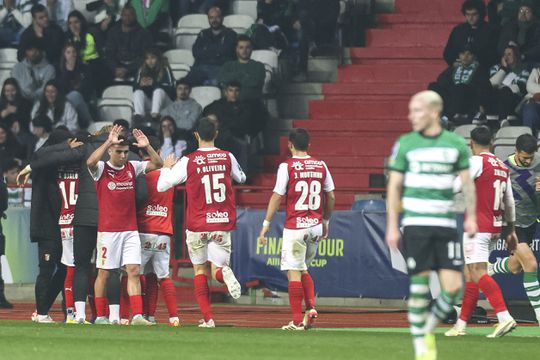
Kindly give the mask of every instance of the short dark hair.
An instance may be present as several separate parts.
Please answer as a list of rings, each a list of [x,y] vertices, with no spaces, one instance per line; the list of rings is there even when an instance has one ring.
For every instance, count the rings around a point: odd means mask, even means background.
[[[192,87],[191,83],[185,78],[187,77],[180,78],[182,79],[177,80],[175,87],[178,87],[180,85],[185,85],[189,87],[190,88]]]
[[[13,158],[10,158],[2,162],[2,171],[5,172],[6,172],[13,169],[18,169],[20,168],[20,164]]]
[[[483,1],[481,0],[467,0],[462,4],[461,11],[464,16],[467,10],[477,10],[479,15],[480,19],[484,19],[485,17],[486,11],[486,7]]]
[[[292,144],[296,150],[303,151],[307,151],[309,146],[310,140],[310,136],[307,130],[303,128],[297,128],[292,130],[291,130],[289,134],[289,140]]]
[[[237,36],[237,40],[236,44],[238,45],[239,43],[244,41],[246,42],[250,42],[252,45],[252,39],[248,36],[244,34],[241,34]]]
[[[52,130],[52,120],[46,115],[41,114],[43,115],[38,115],[37,117],[32,120],[32,125],[35,127],[42,127],[49,134]]]
[[[531,154],[536,152],[538,148],[537,144],[537,140],[533,135],[529,134],[522,134],[517,138],[516,143],[516,148],[518,151],[522,151]]]
[[[30,40],[26,42],[23,46],[23,51],[25,52],[30,49],[36,49],[42,51],[44,50],[44,46],[42,40],[37,38],[31,38]]]
[[[113,125],[118,125],[123,127],[127,130],[129,130],[130,126],[128,121],[124,119],[118,119],[113,122]]]
[[[124,136],[120,135],[119,137],[118,135],[118,140],[122,141],[118,144],[116,145],[121,146],[130,146],[131,144],[128,138]]]
[[[42,12],[46,12],[47,10],[47,9],[44,5],[40,4],[35,4],[37,5],[33,5],[31,9],[31,14],[33,18],[34,18],[36,14]]]
[[[471,131],[471,139],[477,144],[483,146],[487,146],[491,144],[492,139],[492,135],[491,131],[488,127],[484,126],[479,126]]]
[[[211,141],[215,138],[217,130],[217,125],[214,120],[207,118],[209,117],[202,117],[202,118],[198,120],[195,130],[203,141]]]
[[[55,128],[50,135],[47,141],[48,146],[49,145],[54,145],[66,142],[69,138],[70,139],[74,138],[74,135],[66,128],[67,129],[59,128]]]
[[[232,80],[228,82],[225,87],[227,88],[230,87],[235,87],[241,89],[242,86],[241,85],[240,81],[236,80]]]

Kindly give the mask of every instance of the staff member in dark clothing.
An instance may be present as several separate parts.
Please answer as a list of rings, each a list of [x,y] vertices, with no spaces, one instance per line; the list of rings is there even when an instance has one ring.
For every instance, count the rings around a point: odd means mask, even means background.
[[[5,218],[4,212],[7,210],[8,204],[8,196],[6,183],[0,178],[0,217]],[[4,281],[2,277],[1,265],[0,268],[0,309],[10,309],[14,306],[5,298],[4,287]],[[0,222],[0,257],[5,254],[5,237],[3,233],[1,221]]]

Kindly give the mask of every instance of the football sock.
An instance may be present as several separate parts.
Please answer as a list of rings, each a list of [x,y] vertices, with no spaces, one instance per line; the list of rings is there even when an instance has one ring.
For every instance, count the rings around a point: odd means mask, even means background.
[[[523,278],[523,282],[526,293],[533,308],[537,318],[540,318],[540,286],[538,281],[537,272],[525,272]]]
[[[309,273],[306,273],[302,274],[301,279],[304,295],[304,300],[306,308],[307,309],[311,309],[315,307],[315,295],[314,284],[311,276]]]
[[[66,276],[64,282],[65,305],[67,309],[73,309],[74,305],[73,290],[72,291],[73,285],[73,284],[74,267],[69,266],[67,267]]]
[[[146,275],[146,289],[145,294],[147,306],[146,313],[149,316],[154,316],[156,312],[158,297],[158,280],[156,274],[153,273]]]
[[[120,305],[116,304],[110,304],[109,307],[109,319],[112,323],[112,321],[116,321],[120,322]]]
[[[97,317],[97,313],[95,301],[94,290],[94,286],[96,278],[96,277],[97,276],[93,275],[89,277],[89,282],[88,299],[89,305],[91,309],[92,317],[93,319]]]
[[[504,257],[506,258],[498,259],[493,265],[493,273],[496,274],[501,274],[510,273],[509,267],[508,265],[509,261],[509,257]]]
[[[147,315],[148,313],[148,300],[146,294],[146,286],[147,288],[146,280],[146,276],[141,274],[140,279],[141,295],[143,303],[143,314]]]
[[[477,283],[472,282],[466,282],[465,287],[461,308],[461,312],[458,320],[456,324],[459,329],[465,329],[467,323],[470,319],[476,307],[479,296],[479,287]]]
[[[105,316],[108,317],[109,317],[110,313],[109,308],[109,302],[108,298],[105,298]]]
[[[501,291],[499,286],[493,278],[486,274],[479,279],[478,285],[480,289],[485,295],[487,299],[490,303],[497,315],[499,322],[506,320],[509,316],[505,302]]]
[[[423,276],[411,275],[410,292],[408,303],[408,318],[410,325],[410,329],[416,354],[418,355],[427,351],[427,349],[424,338],[425,332],[425,324],[429,308],[429,277]]]
[[[291,311],[293,316],[293,321],[295,325],[299,325],[303,320],[302,303],[304,292],[301,281],[290,281],[288,287],[289,298]]]
[[[160,279],[160,285],[163,296],[170,318],[177,317],[177,307],[176,290],[174,284],[170,278]]]
[[[140,295],[132,295],[134,296],[129,296],[130,304],[133,311],[133,316],[140,315],[144,314],[143,313],[143,303],[142,296]]]
[[[215,273],[215,278],[218,282],[223,283],[224,283],[223,275],[222,270],[222,268],[218,268]]]
[[[209,289],[206,275],[202,274],[198,274],[200,275],[196,275],[194,279],[195,293],[198,304],[205,321],[212,319],[212,314],[209,296]]]
[[[130,315],[130,305],[129,296],[127,290],[127,284],[128,280],[127,276],[123,276],[121,279],[121,287],[120,308],[120,315],[121,319],[129,319]]]
[[[76,319],[79,320],[86,320],[86,303],[83,301],[78,301],[74,303],[76,304],[75,305]]]
[[[435,301],[431,308],[430,314],[428,316],[426,320],[425,333],[432,333],[437,325],[442,321],[446,319],[453,309],[453,305],[458,294],[451,294],[441,290],[439,297]]]
[[[106,316],[107,300],[105,297],[95,297],[96,315],[98,317],[102,317]]]

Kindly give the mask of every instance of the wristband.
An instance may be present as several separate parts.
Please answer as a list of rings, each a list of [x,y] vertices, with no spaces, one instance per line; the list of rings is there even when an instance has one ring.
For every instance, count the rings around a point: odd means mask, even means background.
[[[330,221],[330,219],[323,219],[323,224],[326,226],[328,226]]]
[[[270,221],[264,220],[263,223],[263,227],[269,227],[270,225]]]

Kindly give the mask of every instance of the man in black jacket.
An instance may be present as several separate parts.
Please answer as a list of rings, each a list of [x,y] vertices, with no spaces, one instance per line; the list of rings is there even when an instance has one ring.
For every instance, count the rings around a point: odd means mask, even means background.
[[[535,12],[535,8],[532,1],[523,1],[519,8],[516,20],[508,23],[502,28],[498,46],[499,55],[502,56],[506,47],[510,44],[515,44],[519,49],[522,56],[521,60],[529,64],[539,62],[540,60],[540,23],[537,18]]]
[[[5,216],[4,213],[7,209],[8,205],[8,196],[6,183],[0,178],[0,219],[6,217]],[[0,268],[0,309],[10,309],[14,306],[5,298],[4,287],[4,281],[2,277],[1,265]],[[0,220],[0,257],[5,254],[5,237],[2,230],[2,225]]]

